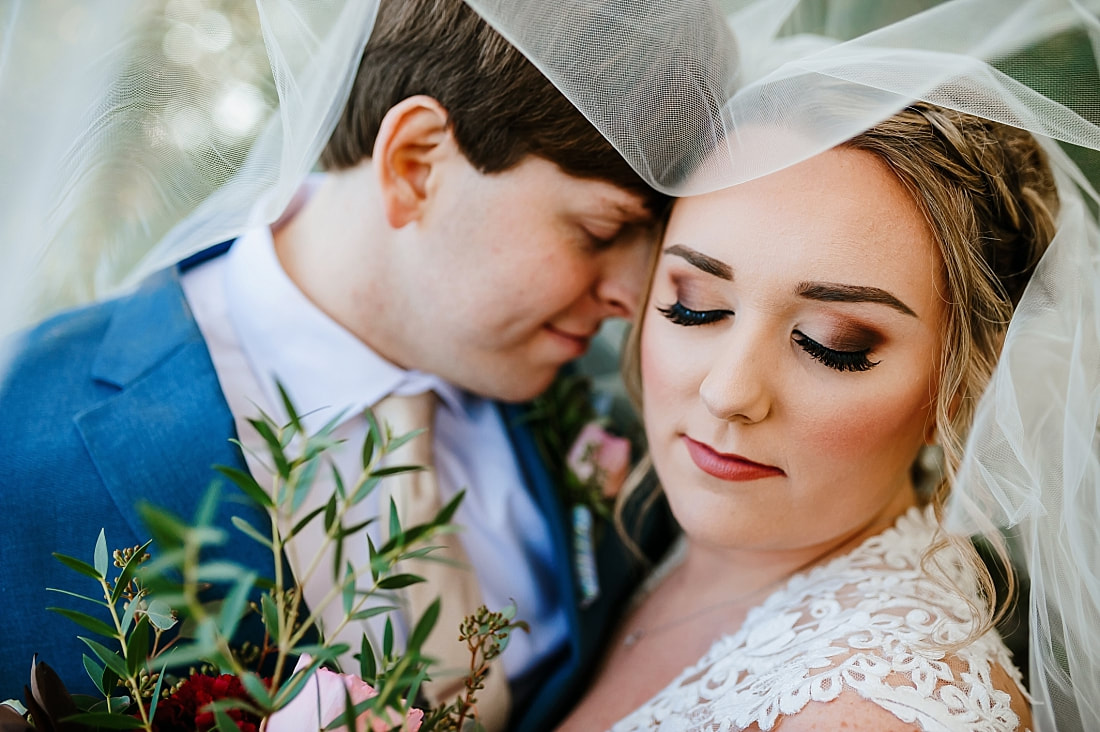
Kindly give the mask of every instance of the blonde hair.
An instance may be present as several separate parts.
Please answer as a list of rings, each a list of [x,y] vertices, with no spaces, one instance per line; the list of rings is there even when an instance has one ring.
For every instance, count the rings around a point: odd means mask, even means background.
[[[1029,132],[925,103],[917,103],[840,146],[871,153],[886,164],[918,203],[933,234],[940,257],[940,291],[946,306],[941,338],[942,349],[935,413],[936,436],[943,451],[942,475],[925,497],[940,520],[962,453],[975,408],[994,370],[1009,320],[1037,264],[1054,236],[1058,203],[1054,178],[1041,147]],[[1002,538],[995,534],[988,537],[1004,573],[1007,587],[999,601],[991,574],[970,540],[944,535],[924,558],[931,562],[940,549],[951,545],[973,568],[987,606],[974,608],[979,619],[973,637],[985,632],[1006,613],[1014,597],[1016,583]],[[640,335],[644,307],[632,332],[623,358],[624,380],[636,406],[641,408]],[[617,524],[622,532],[621,510],[642,482],[640,474],[622,492],[616,512]]]
[[[1053,175],[1038,141],[1027,131],[920,102],[845,143],[844,147],[872,153],[889,167],[918,203],[934,236],[939,255],[941,296],[945,304],[935,421],[936,438],[943,452],[942,474],[927,497],[940,521],[958,467],[975,410],[996,365],[1009,321],[1038,262],[1053,238],[1059,204]],[[988,603],[975,611],[985,620],[976,627],[974,635],[983,633],[1009,610],[1017,587],[1002,537],[994,532],[988,538],[1005,578],[1005,591],[999,599],[988,567],[967,538],[946,536],[927,553],[925,561],[933,561],[938,550],[950,545],[973,566],[980,590]]]

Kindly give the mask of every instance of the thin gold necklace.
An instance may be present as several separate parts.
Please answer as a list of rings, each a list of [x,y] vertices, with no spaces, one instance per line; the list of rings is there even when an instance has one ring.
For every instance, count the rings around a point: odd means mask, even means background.
[[[770,590],[800,573],[805,571],[822,560],[822,558],[814,558],[791,571],[791,572],[750,591],[708,606],[692,611],[685,615],[661,623],[652,627],[641,626],[627,634],[622,641],[622,647],[627,648],[632,647],[645,638],[655,635],[704,615],[714,610],[746,600],[766,591]]]
[[[666,621],[650,628],[644,626],[636,628],[624,637],[622,643],[623,647],[629,648],[633,646],[644,638],[657,634],[715,610],[735,603],[752,596],[753,592],[746,595],[726,600],[694,611],[686,615]]]

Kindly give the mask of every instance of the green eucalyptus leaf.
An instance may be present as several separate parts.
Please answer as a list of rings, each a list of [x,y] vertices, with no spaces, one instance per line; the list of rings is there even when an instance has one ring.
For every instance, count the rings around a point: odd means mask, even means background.
[[[407,642],[406,647],[411,650],[418,651],[428,637],[437,622],[440,612],[441,600],[437,597],[428,607],[418,621],[413,631],[410,635]]]
[[[227,712],[220,708],[214,707],[214,716],[218,732],[240,732],[239,728]]]
[[[350,621],[361,621],[388,612],[398,610],[398,606],[386,605],[378,605],[358,611],[348,617]],[[371,594],[367,592],[363,592],[362,595]]]
[[[354,568],[350,562],[347,562],[345,570],[344,579],[342,585],[342,606],[344,615],[347,616],[351,614],[352,608],[354,603],[356,592],[355,572]]]
[[[274,508],[274,501],[267,491],[263,489],[249,473],[233,467],[221,465],[215,465],[214,469],[226,476],[250,498],[265,509]]]
[[[311,511],[293,526],[291,530],[284,538],[284,542],[288,541],[295,536],[318,515],[326,509],[323,505]]]
[[[231,639],[234,635],[247,607],[249,596],[255,585],[257,574],[253,572],[245,572],[239,579],[225,598],[219,614],[218,627],[222,636],[227,639]]]
[[[433,522],[439,525],[451,523],[453,517],[465,495],[465,489],[458,492],[440,511],[436,516]]]
[[[93,566],[81,560],[55,552],[51,555],[66,566],[89,578],[97,580],[103,579]]]
[[[193,527],[207,527],[211,525],[216,517],[218,507],[221,501],[221,486],[219,481],[215,480],[209,484],[200,501],[192,523]]]
[[[278,617],[278,610],[273,599],[269,593],[265,592],[261,597],[261,610],[264,627],[271,639],[272,644],[279,645],[280,639]]]
[[[373,686],[375,683],[375,678],[377,674],[377,665],[373,650],[366,634],[363,634],[361,639],[360,652],[354,656],[359,662],[359,677],[365,682]]]
[[[47,611],[54,612],[76,623],[82,627],[104,637],[113,638],[117,637],[116,630],[105,622],[81,612],[65,608],[51,607],[47,607]]]
[[[358,487],[355,493],[349,502],[354,505],[359,503],[371,494],[380,482],[381,478],[373,474],[364,481],[362,485]]]
[[[115,673],[121,678],[127,676],[127,670],[124,660],[117,654],[96,641],[80,636],[77,637],[87,645],[93,652],[105,665],[109,669]]]
[[[321,464],[320,458],[314,458],[305,463],[302,467],[295,472],[294,477],[294,487],[292,498],[291,514],[296,513],[301,507],[309,493],[315,480],[317,472]]]
[[[404,552],[400,556],[400,560],[416,559],[425,558],[435,561],[441,561],[448,562],[452,560],[442,560],[439,558],[430,556],[432,553],[444,548],[442,545],[431,545]]]
[[[421,427],[391,440],[387,446],[387,451],[392,453],[411,440],[427,431]]]
[[[279,394],[285,409],[289,417],[291,426],[300,433],[304,433],[300,418],[294,405],[287,392],[281,383],[277,381],[276,384]]]
[[[389,535],[392,537],[398,537],[401,533],[401,527],[395,502],[391,495],[389,503]]]
[[[127,643],[126,664],[129,675],[134,676],[144,666],[148,656],[150,640],[149,618],[143,614],[137,622],[131,634]]]
[[[269,422],[263,420],[249,419],[250,423],[268,446],[272,458],[278,475],[284,480],[289,480],[291,470],[289,462],[285,454],[283,445],[271,426]]]
[[[333,546],[333,559],[332,572],[333,582],[335,583],[339,581],[341,570],[343,563],[344,541],[336,541]]]
[[[372,472],[372,476],[379,478],[400,474],[419,472],[426,470],[425,466],[415,465],[396,465],[380,468]]]
[[[375,453],[376,445],[383,442],[380,429],[372,409],[366,409],[364,415],[368,423],[368,431],[363,444],[361,452],[361,466],[365,470],[369,467]]]
[[[348,527],[342,527],[336,537],[336,538],[341,540],[349,536],[356,535],[372,524],[377,520],[377,517],[373,517]]]
[[[109,601],[113,604],[118,602],[141,562],[146,550],[151,544],[153,540],[149,540],[132,554],[124,566],[116,582]]]
[[[387,590],[400,589],[418,583],[425,582],[424,578],[420,576],[408,573],[401,573],[384,578],[378,582],[378,588]]]
[[[323,508],[324,512],[324,527],[326,535],[330,534],[336,519],[337,507],[337,497],[335,492],[330,498]],[[322,510],[320,507],[318,510]]]
[[[83,654],[82,659],[84,669],[95,686],[103,695],[108,695],[111,691],[103,687],[104,675],[104,667],[98,664],[87,654]]]
[[[241,682],[245,689],[255,702],[262,708],[261,711],[270,710],[273,704],[273,700],[265,684],[256,674],[250,672],[246,672],[239,677]]]
[[[115,671],[108,667],[105,667],[103,673],[103,680],[102,685],[105,696],[109,696],[112,690],[116,688],[121,677]]]
[[[325,425],[321,427],[316,434],[318,436],[328,436],[334,431],[336,427],[344,421],[344,418],[349,409],[345,408],[336,413]]]
[[[273,549],[272,541],[261,533],[242,517],[234,515],[230,519],[233,525],[239,530],[269,550]]]
[[[167,666],[162,666],[158,675],[150,701],[150,705],[148,714],[150,719],[154,718],[161,695]]]
[[[384,658],[389,658],[392,656],[394,641],[394,633],[391,619],[387,617],[384,627],[383,640],[383,654]]]
[[[182,546],[189,528],[185,523],[171,513],[146,502],[140,502],[138,506],[138,511],[144,524],[147,528],[158,548],[158,554],[162,557],[168,552]]]
[[[141,603],[139,599],[136,598],[128,602],[120,623],[123,635],[129,631],[134,617],[139,609],[140,609]]]
[[[242,566],[236,563],[227,561],[212,561],[200,565],[197,576],[200,582],[232,582],[237,580],[245,570]]]
[[[308,654],[315,660],[326,662],[330,661],[335,662],[344,654],[350,650],[350,646],[346,643],[336,643],[331,645],[321,644],[311,644],[296,646],[293,652],[299,654]]]
[[[106,579],[109,564],[109,555],[106,543],[105,532],[102,528],[95,544],[94,555],[94,566],[99,578]]]
[[[338,496],[342,500],[346,498],[346,492],[342,476],[334,464],[332,467],[333,481],[335,489],[335,496]]]
[[[154,599],[149,602],[146,613],[151,623],[158,629],[164,631],[171,629],[177,621],[169,604],[159,599]]]
[[[54,592],[87,601],[101,607],[107,607],[107,604],[101,599],[97,599],[66,590],[57,588],[47,588],[47,591]]]
[[[375,565],[375,560],[378,554],[372,539],[368,533],[367,537],[368,547],[368,554],[370,562],[372,581],[377,581],[378,579],[379,573]]]

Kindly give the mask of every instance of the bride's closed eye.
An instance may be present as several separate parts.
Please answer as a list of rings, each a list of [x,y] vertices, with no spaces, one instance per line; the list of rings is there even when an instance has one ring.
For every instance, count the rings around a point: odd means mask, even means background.
[[[699,326],[721,321],[734,314],[732,310],[694,310],[685,306],[678,300],[669,306],[656,308],[660,313],[672,323],[683,326]]]
[[[809,355],[815,360],[832,369],[843,372],[859,372],[866,371],[876,366],[880,362],[869,360],[870,348],[866,348],[858,350],[839,350],[827,347],[796,330],[792,336],[792,340]]]

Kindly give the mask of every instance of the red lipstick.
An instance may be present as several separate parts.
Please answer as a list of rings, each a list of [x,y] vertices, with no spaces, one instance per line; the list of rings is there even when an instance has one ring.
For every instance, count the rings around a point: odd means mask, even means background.
[[[722,480],[733,481],[748,481],[786,475],[783,471],[776,467],[756,463],[736,455],[718,453],[706,445],[693,440],[685,435],[683,440],[694,463],[703,471]]]

